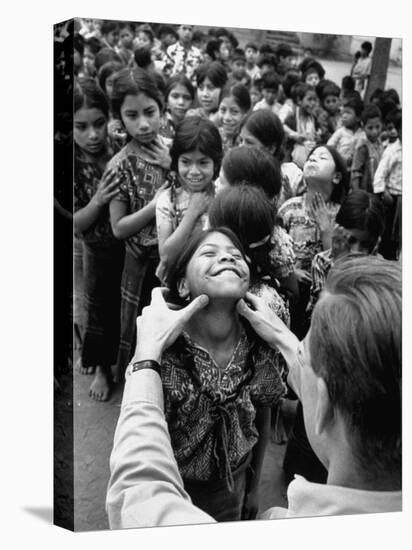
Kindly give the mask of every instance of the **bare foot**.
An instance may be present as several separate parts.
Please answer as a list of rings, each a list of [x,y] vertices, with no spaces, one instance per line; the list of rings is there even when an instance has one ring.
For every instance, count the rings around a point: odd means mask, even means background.
[[[92,375],[95,373],[96,367],[92,366],[84,367],[82,361],[80,356],[77,360],[76,365],[76,371],[83,375]]]
[[[100,366],[97,366],[95,376],[90,388],[89,392],[89,396],[98,401],[105,401],[108,399],[110,391],[110,386],[107,374],[103,370]]]

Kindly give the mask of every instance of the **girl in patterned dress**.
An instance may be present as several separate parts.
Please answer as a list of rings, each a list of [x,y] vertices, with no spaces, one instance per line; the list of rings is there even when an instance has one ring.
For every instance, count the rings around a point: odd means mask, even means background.
[[[90,396],[97,400],[106,400],[109,395],[111,379],[110,367],[116,360],[119,336],[120,292],[120,280],[123,263],[124,249],[123,243],[115,239],[110,226],[108,204],[118,191],[116,182],[109,178],[102,180],[102,176],[107,163],[113,154],[112,146],[107,137],[107,125],[109,113],[108,105],[105,95],[91,78],[79,80],[74,93],[74,129],[73,134],[75,146],[74,197],[74,222],[76,250],[80,250],[81,254],[75,256],[75,295],[83,285],[81,300],[84,310],[84,319],[81,355],[78,360],[78,368],[81,373],[95,375],[90,388]]]
[[[222,145],[219,132],[212,122],[196,117],[187,117],[178,126],[171,151],[172,165],[172,170],[170,187],[162,192],[158,199],[156,207],[156,217],[160,262],[157,272],[158,278],[167,284],[169,267],[173,264],[181,249],[195,228],[205,226],[207,209],[214,194],[213,182],[219,172],[222,155]]]
[[[155,214],[156,202],[160,191],[164,186],[170,165],[169,149],[159,135],[163,98],[152,76],[141,68],[125,69],[118,73],[113,85],[112,102],[113,117],[120,119],[130,140],[110,162],[104,176],[104,180],[109,179],[117,182],[118,192],[110,204],[110,219],[113,232],[116,238],[125,241],[126,254],[121,287],[121,329],[119,351],[117,361],[117,377],[120,381],[131,356],[135,332],[135,321],[140,309],[148,302],[151,289],[159,283],[155,275],[155,270],[159,261]]]
[[[186,330],[162,357],[161,372],[165,402],[165,413],[173,449],[186,490],[194,503],[219,521],[231,521],[254,518],[258,508],[258,483],[268,431],[270,407],[285,394],[285,374],[278,352],[268,347],[241,319],[236,309],[237,301],[244,296],[250,284],[249,269],[243,247],[235,235],[227,228],[216,228],[194,234],[177,261],[172,274],[170,299],[183,305],[200,294],[208,294],[209,304],[192,318]]]

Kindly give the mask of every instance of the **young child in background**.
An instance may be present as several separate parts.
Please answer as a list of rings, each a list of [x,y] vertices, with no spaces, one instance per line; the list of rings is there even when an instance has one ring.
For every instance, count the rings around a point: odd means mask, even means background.
[[[317,60],[312,58],[309,58],[302,61],[300,67],[302,75],[302,81],[310,86],[316,88],[319,83],[323,80],[325,75],[325,71],[323,67]]]
[[[183,24],[178,27],[177,33],[178,31],[179,40],[167,48],[167,54],[173,64],[172,75],[183,72],[193,83],[194,73],[203,61],[203,56],[198,48],[192,45],[193,31],[193,26],[184,24]]]
[[[382,156],[383,148],[380,138],[383,129],[381,113],[379,108],[373,104],[369,104],[364,109],[361,117],[362,125],[365,135],[359,140],[355,150],[351,168],[351,186],[352,190],[362,189],[371,193],[373,192],[373,181],[376,170]]]
[[[95,59],[97,54],[101,48],[101,43],[97,38],[93,37],[92,38],[85,40],[84,46],[83,59],[83,71],[84,76],[88,76],[94,78],[96,77],[96,72]]]
[[[246,59],[244,51],[238,48],[234,50],[230,63],[230,68],[231,70],[229,78],[229,82],[231,85],[239,83],[249,87],[251,82],[251,78],[246,71]]]
[[[159,136],[163,98],[153,78],[149,73],[137,68],[133,70],[125,69],[120,72],[114,82],[112,98],[112,108],[114,116],[120,119],[130,140],[118,154],[113,157],[108,166],[103,180],[112,179],[118,183],[118,193],[110,202],[110,219],[113,232],[116,238],[125,241],[126,250],[121,289],[121,334],[117,365],[117,379],[122,380],[124,369],[130,360],[135,332],[135,322],[140,309],[148,302],[151,289],[159,283],[155,277],[155,271],[159,261],[155,216],[155,208],[158,195],[165,182],[170,166],[170,158],[168,148]]]
[[[195,97],[195,91],[191,82],[184,74],[176,74],[175,76],[171,77],[167,85],[165,93],[166,111],[160,130],[160,134],[164,137],[169,140],[171,145],[175,132],[176,126],[182,121],[192,105]]]
[[[268,51],[264,49],[264,45],[262,45],[260,49],[260,54],[257,63],[259,70],[260,74],[260,78],[263,78],[264,74],[269,72],[276,73],[277,66],[277,62],[276,55],[269,52],[272,51],[272,48]]]
[[[75,288],[83,287],[82,301],[84,312],[81,356],[79,357],[77,367],[80,373],[95,375],[90,387],[89,395],[95,400],[103,401],[108,399],[112,379],[110,366],[115,363],[119,341],[120,295],[120,283],[124,253],[124,245],[115,238],[110,227],[108,202],[118,193],[117,182],[109,178],[101,180],[107,163],[113,154],[113,147],[107,136],[107,126],[109,114],[108,102],[103,92],[93,79],[80,79],[74,90],[73,136],[75,147],[74,182],[74,215],[73,220],[76,239],[81,239],[83,275],[83,281],[76,280],[77,265],[75,269]]]
[[[364,41],[361,46],[360,55],[352,70],[351,75],[355,81],[355,90],[357,91],[363,96],[366,90],[366,85],[370,75],[372,59],[371,60],[370,54],[372,50],[372,44],[368,41]]]
[[[259,68],[256,63],[258,56],[258,46],[254,43],[250,42],[245,45],[246,70],[247,73],[250,77],[252,82],[255,80],[260,78],[260,72]]]
[[[130,22],[121,22],[119,25],[119,39],[116,51],[122,60],[125,66],[129,66],[133,62],[134,56],[133,41],[135,33],[135,24]]]
[[[342,109],[341,114],[341,125],[328,140],[327,144],[335,148],[346,161],[349,169],[351,166],[355,149],[359,140],[363,134],[360,124],[361,116],[363,109],[363,102],[355,98],[352,98],[347,100]]]
[[[296,106],[294,98],[293,90],[294,92],[294,86],[298,84],[301,80],[299,75],[296,70],[289,70],[285,75],[282,82],[282,89],[284,97],[284,101],[279,111],[278,115],[282,123],[284,123],[287,117],[295,114]]]
[[[262,81],[260,78],[256,78],[256,79],[252,81],[250,87],[249,91],[251,100],[252,109],[254,109],[255,105],[262,99]]]
[[[321,138],[323,142],[326,142],[338,128],[341,122],[341,116],[340,109],[341,105],[340,96],[340,89],[333,81],[322,81],[317,88],[317,92],[320,99],[321,106],[318,112],[317,118],[321,132]]]
[[[195,109],[190,109],[185,116],[199,116],[203,118],[210,119],[214,122],[217,121],[217,113],[222,91],[227,82],[227,72],[219,62],[215,61],[200,66],[196,72],[197,100],[199,107]]]
[[[295,85],[293,92],[297,106],[295,114],[287,117],[284,123],[284,129],[289,142],[288,146],[291,151],[291,160],[296,163],[299,168],[302,168],[310,152],[316,144],[319,138],[318,131],[318,123],[314,114],[315,110],[318,105],[318,98],[315,89],[307,84],[303,83]]]
[[[361,96],[360,96],[359,92],[355,91],[355,81],[352,76],[348,75],[342,78],[341,87],[341,91],[340,98],[343,105],[350,99],[354,97],[359,100],[361,100]]]
[[[137,27],[135,37],[133,41],[133,48],[134,50],[139,47],[143,47],[147,48],[152,49],[154,45],[154,39],[155,39],[153,30],[149,24],[142,24]]]
[[[401,251],[402,209],[402,113],[400,109],[387,114],[385,121],[385,128],[388,134],[389,139],[389,143],[383,153],[375,174],[373,185],[374,193],[381,196],[385,206],[385,229],[379,251],[386,259],[393,260],[398,260]]]
[[[223,145],[223,152],[225,153],[230,149],[235,146],[236,141],[242,121],[251,109],[251,102],[248,89],[242,84],[237,84],[223,91],[219,107],[218,114],[219,127]]]
[[[165,284],[168,280],[169,268],[173,263],[187,240],[196,227],[204,228],[206,221],[206,212],[214,192],[213,181],[218,175],[222,158],[222,144],[218,129],[212,122],[196,117],[187,117],[177,127],[173,145],[170,152],[172,160],[171,168],[174,172],[171,178],[171,185],[159,195],[156,206],[156,220],[160,261],[156,276]]]
[[[262,77],[262,91],[263,99],[254,105],[254,110],[264,109],[268,109],[277,114],[278,114],[281,108],[281,104],[277,101],[279,92],[280,84],[280,79],[276,73],[272,72],[266,72]]]
[[[100,30],[102,46],[109,49],[115,51],[118,42],[119,34],[119,30],[118,23],[114,21],[106,20],[102,23]]]

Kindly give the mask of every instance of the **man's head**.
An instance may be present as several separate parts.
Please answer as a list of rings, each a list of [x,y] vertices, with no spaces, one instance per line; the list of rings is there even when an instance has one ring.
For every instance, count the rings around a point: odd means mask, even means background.
[[[343,426],[343,435],[350,449],[352,462],[350,466],[369,487],[382,487],[390,477],[389,488],[393,490],[401,488],[401,333],[402,303],[401,265],[375,256],[349,255],[338,260],[330,271],[321,297],[314,310],[310,332],[305,342],[307,353],[301,373],[301,395],[308,437],[317,455],[328,468],[334,449],[329,438],[338,425]]]

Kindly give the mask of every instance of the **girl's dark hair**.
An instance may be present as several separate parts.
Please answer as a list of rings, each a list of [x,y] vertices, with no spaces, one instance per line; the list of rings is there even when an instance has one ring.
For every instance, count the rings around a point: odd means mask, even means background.
[[[400,98],[398,93],[395,89],[391,88],[392,89],[385,90],[382,95],[382,99],[384,100],[389,99],[395,102],[397,106],[400,106]]]
[[[320,80],[322,80],[323,79],[325,75],[325,71],[323,67],[317,60],[312,57],[308,57],[304,59],[303,59],[299,66],[299,70],[301,71],[302,75],[308,74],[308,72],[312,72],[314,71],[318,73]],[[305,77],[304,75],[303,78]]]
[[[257,62],[257,66],[260,68],[264,65],[268,65],[272,67],[273,71],[276,71],[277,67],[277,59],[275,54],[273,53],[263,53],[262,48],[260,48],[260,54]]]
[[[96,55],[95,59],[95,63],[96,71],[99,71],[102,66],[109,62],[116,62],[122,64],[124,67],[122,60],[118,54],[110,48],[105,47],[100,49]]]
[[[343,201],[339,210],[336,215],[336,223],[349,230],[356,229],[365,232],[365,237],[360,243],[370,254],[375,247],[378,239],[383,234],[384,228],[384,209],[381,201],[378,197],[363,190],[357,190],[349,194]]]
[[[192,152],[196,150],[209,157],[213,160],[214,166],[214,177],[217,177],[219,172],[223,154],[222,149],[222,142],[220,134],[217,128],[211,121],[195,116],[189,116],[181,121],[177,126],[173,144],[170,151],[170,155],[172,160],[171,169],[177,172],[178,168],[178,159],[182,154]]]
[[[213,62],[203,64],[198,67],[196,71],[196,80],[197,86],[200,86],[207,77],[215,87],[223,89],[226,84],[228,79],[226,70],[220,62],[216,61],[211,61]]]
[[[114,21],[108,20],[104,20],[101,26],[101,31],[102,35],[105,35],[111,32],[118,30],[118,23]]]
[[[225,154],[222,165],[225,176],[230,185],[248,184],[261,188],[269,199],[273,199],[281,191],[282,179],[279,161],[267,152],[256,147],[234,147]]]
[[[124,100],[127,95],[135,95],[142,93],[155,101],[158,105],[161,112],[163,109],[163,96],[159,89],[153,76],[148,72],[140,68],[136,68],[134,69],[124,69],[119,72],[116,77],[113,84],[112,103],[112,111],[115,118],[121,119],[120,111]]]
[[[328,145],[322,144],[317,144],[311,151],[308,156],[308,159],[315,150],[319,148],[326,148],[332,156],[336,169],[336,173],[341,175],[340,181],[336,184],[334,184],[332,193],[330,199],[333,203],[341,204],[348,192],[349,188],[349,183],[350,175],[347,169],[347,163],[334,147]]]
[[[333,96],[340,97],[340,88],[335,82],[326,80],[319,82],[316,88],[317,93],[322,102],[329,96]]]
[[[276,91],[276,93],[279,89],[279,87],[281,82],[279,76],[274,72],[270,71],[270,72],[265,73],[262,78],[262,88],[272,89]]]
[[[353,77],[349,75],[347,75],[342,78],[342,89],[343,89],[347,91],[354,91],[355,89],[355,81]]]
[[[224,42],[222,39],[214,38],[207,42],[206,48],[206,52],[210,57],[211,59],[215,61],[217,56],[216,55],[219,51],[221,46]]]
[[[90,109],[96,108],[102,111],[107,119],[109,116],[109,105],[105,94],[93,78],[79,78],[74,89],[74,112],[75,112],[84,107]]]
[[[344,106],[344,108],[349,108],[353,109],[354,112],[357,117],[361,117],[363,110],[364,106],[363,102],[360,98],[353,96],[355,97],[351,97],[345,101]]]
[[[292,89],[294,85],[301,81],[301,80],[298,74],[293,70],[294,71],[287,72],[283,80],[282,85],[283,90],[286,97],[290,99],[292,99]]]
[[[96,55],[102,48],[101,42],[95,37],[90,37],[89,39],[85,40],[84,45],[85,49],[87,47],[94,54],[92,55]]]
[[[367,104],[364,108],[362,112],[361,119],[364,125],[365,124],[366,124],[369,119],[376,118],[382,119],[382,115],[381,111],[378,106],[372,103],[373,104]]]
[[[107,78],[112,75],[112,74],[121,70],[124,68],[124,64],[113,61],[109,61],[100,68],[98,72],[98,81],[100,86],[103,91],[105,91],[105,86]]]
[[[150,47],[144,46],[139,46],[135,49],[134,54],[134,60],[137,66],[143,69],[147,69],[150,65],[152,62],[151,54],[151,50]]]
[[[209,223],[212,228],[223,226],[230,228],[239,238],[250,260],[251,279],[252,283],[266,276],[272,277],[272,271],[269,253],[271,246],[270,238],[275,224],[275,208],[262,189],[249,185],[239,185],[222,190],[213,200],[208,211]]]
[[[184,300],[179,296],[178,287],[180,281],[185,275],[187,266],[196,251],[204,240],[209,234],[217,232],[221,233],[230,239],[234,245],[241,253],[244,259],[246,260],[246,253],[240,240],[232,230],[226,227],[216,227],[205,230],[198,229],[194,232],[186,243],[173,265],[170,266],[168,280],[168,284],[170,291],[169,297],[172,302],[177,304],[184,305]]]
[[[165,100],[167,101],[168,97],[170,93],[177,85],[181,85],[185,87],[189,93],[193,102],[195,95],[195,90],[190,80],[183,74],[179,73],[171,77],[168,82],[165,91]]]
[[[241,128],[243,127],[261,142],[268,149],[275,147],[274,156],[281,160],[280,157],[283,151],[283,147],[285,139],[285,135],[282,123],[277,115],[271,111],[264,109],[252,112],[242,121]]]
[[[221,101],[225,98],[229,97],[233,97],[236,103],[241,110],[246,113],[250,110],[251,106],[251,100],[248,88],[240,83],[234,85],[229,88],[225,88],[222,92],[220,100]]]
[[[361,48],[369,54],[372,50],[372,43],[368,41],[366,41],[361,44]]]

